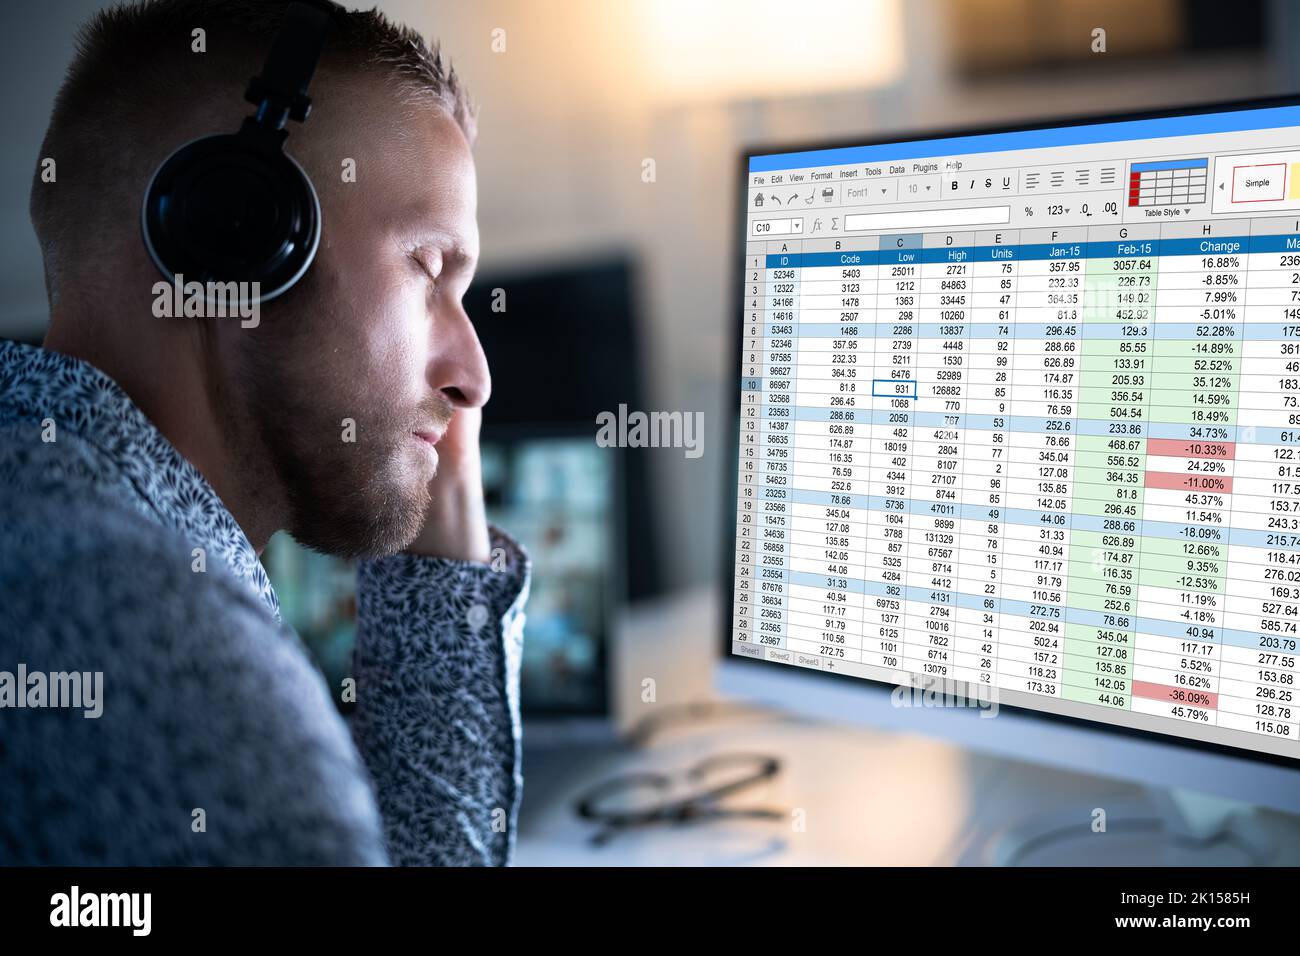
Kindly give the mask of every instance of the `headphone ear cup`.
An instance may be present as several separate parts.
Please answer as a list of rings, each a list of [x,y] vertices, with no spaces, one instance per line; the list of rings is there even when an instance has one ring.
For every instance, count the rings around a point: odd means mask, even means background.
[[[169,280],[180,274],[186,281],[259,283],[258,301],[266,302],[280,295],[300,279],[314,259],[320,239],[320,203],[309,177],[291,157],[242,134],[222,134],[202,138],[184,145],[163,162],[148,185],[142,211],[142,228],[146,247],[155,264]]]

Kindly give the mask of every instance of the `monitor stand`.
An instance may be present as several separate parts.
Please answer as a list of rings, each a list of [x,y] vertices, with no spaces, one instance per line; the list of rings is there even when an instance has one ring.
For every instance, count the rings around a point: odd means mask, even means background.
[[[1146,788],[1144,800],[1107,805],[1104,832],[1094,828],[1095,808],[1076,805],[995,834],[986,844],[983,853],[983,865],[1166,866],[1255,866],[1273,864],[1276,854],[1257,806],[1178,788]]]

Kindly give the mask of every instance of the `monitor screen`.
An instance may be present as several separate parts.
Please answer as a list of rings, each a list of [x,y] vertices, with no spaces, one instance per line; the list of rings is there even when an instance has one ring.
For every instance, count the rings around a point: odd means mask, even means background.
[[[618,526],[621,503],[615,462],[583,432],[572,434],[519,434],[510,440],[487,433],[483,440],[483,475],[490,521],[508,529],[526,549],[533,565],[522,656],[521,703],[525,714],[601,714],[606,706],[606,648],[612,618],[611,607],[621,583]]]
[[[1300,105],[1270,103],[745,156],[739,321],[734,556],[728,653],[764,664],[996,698],[1000,704],[1283,759],[1299,757],[1296,692],[1300,583]]]

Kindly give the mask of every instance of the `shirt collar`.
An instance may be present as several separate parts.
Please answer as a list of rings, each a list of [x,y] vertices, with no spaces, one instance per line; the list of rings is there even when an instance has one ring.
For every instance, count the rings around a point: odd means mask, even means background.
[[[133,503],[159,522],[204,548],[207,560],[218,559],[253,590],[279,619],[279,601],[256,552],[240,526],[201,473],[185,459],[112,378],[88,362],[39,347],[8,341],[0,343],[0,417],[53,421],[58,432],[71,432],[87,442],[114,467],[96,475],[107,483],[113,470],[123,475],[136,495]]]

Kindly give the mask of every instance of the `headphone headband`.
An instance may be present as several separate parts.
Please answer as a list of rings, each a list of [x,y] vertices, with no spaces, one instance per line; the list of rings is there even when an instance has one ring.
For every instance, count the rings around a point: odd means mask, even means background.
[[[281,129],[288,118],[303,123],[309,114],[311,105],[307,90],[321,55],[326,39],[334,24],[331,16],[322,7],[300,1],[291,4],[287,9],[285,22],[274,41],[261,75],[252,77],[244,98],[259,108],[255,117],[258,123],[274,129]]]
[[[147,187],[140,220],[145,247],[163,276],[172,281],[178,274],[200,282],[249,283],[258,301],[273,300],[297,283],[313,263],[319,245],[321,216],[317,194],[306,172],[283,151],[287,120],[305,121],[312,107],[307,91],[338,9],[336,5],[300,0],[287,6],[284,22],[273,43],[261,74],[250,81],[245,97],[257,106],[255,114],[246,118],[238,132],[206,136],[180,147],[161,164]]]

